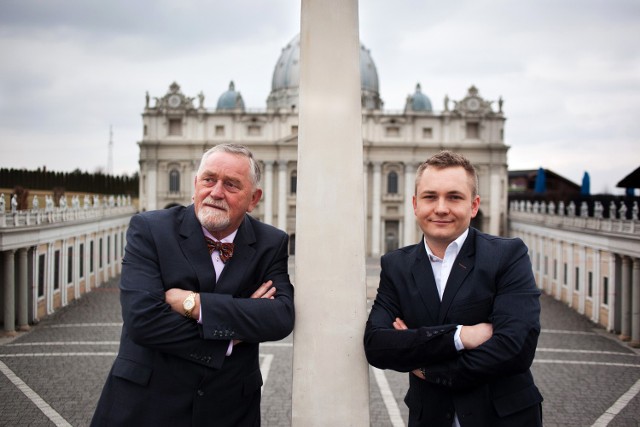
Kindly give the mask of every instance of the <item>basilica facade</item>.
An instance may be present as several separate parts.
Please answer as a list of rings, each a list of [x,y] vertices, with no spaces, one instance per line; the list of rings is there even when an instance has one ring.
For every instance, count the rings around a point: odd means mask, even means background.
[[[472,85],[462,99],[454,100],[444,97],[441,110],[434,110],[430,99],[417,83],[412,94],[408,95],[403,110],[393,111],[385,110],[380,96],[378,74],[369,50],[361,45],[360,58],[363,145],[367,247],[367,255],[374,257],[401,246],[415,243],[422,237],[415,221],[411,199],[414,193],[415,173],[419,164],[432,155],[446,148],[461,153],[474,162],[479,174],[480,211],[472,225],[481,230],[495,234],[507,235],[507,146],[504,140],[505,117],[502,110],[502,99],[488,100]],[[206,105],[204,92],[191,96],[182,92],[180,86],[174,81],[165,94],[152,100],[148,93],[143,114],[143,137],[140,143],[140,182],[139,201],[141,210],[161,209],[176,204],[191,204],[195,177],[202,153],[218,143],[236,143],[246,145],[253,151],[262,168],[263,199],[251,215],[288,232],[291,237],[291,253],[295,253],[295,233],[297,173],[299,57],[299,37],[295,37],[281,52],[274,69],[271,90],[264,109],[246,108],[240,90],[232,82],[218,98],[215,107]]]

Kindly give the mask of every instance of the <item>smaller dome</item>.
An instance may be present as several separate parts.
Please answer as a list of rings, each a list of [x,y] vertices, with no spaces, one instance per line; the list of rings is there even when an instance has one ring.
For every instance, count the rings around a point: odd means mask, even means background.
[[[232,80],[229,85],[229,89],[220,95],[218,100],[216,109],[217,111],[228,110],[245,110],[244,102],[240,93],[235,90],[235,86]]]
[[[424,112],[433,112],[431,101],[426,95],[422,93],[420,83],[418,83],[415,90],[414,94],[408,96],[405,107],[405,111]]]

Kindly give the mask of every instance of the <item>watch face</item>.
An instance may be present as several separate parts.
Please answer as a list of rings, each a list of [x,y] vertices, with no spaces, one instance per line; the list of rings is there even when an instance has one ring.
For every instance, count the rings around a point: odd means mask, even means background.
[[[187,299],[186,301],[185,299],[183,306],[184,304],[184,309],[189,310],[191,310],[195,305],[195,301],[192,299]]]
[[[168,99],[168,103],[170,107],[175,108],[179,106],[181,102],[180,96],[175,94],[173,95],[171,95]]]
[[[475,98],[472,98],[468,100],[466,104],[468,109],[473,111],[477,110],[480,106],[479,100]]]

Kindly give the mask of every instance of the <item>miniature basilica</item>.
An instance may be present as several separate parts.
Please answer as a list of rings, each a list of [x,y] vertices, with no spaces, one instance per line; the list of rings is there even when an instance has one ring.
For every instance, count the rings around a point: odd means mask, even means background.
[[[507,146],[504,141],[505,118],[502,109],[502,98],[496,102],[483,99],[473,85],[462,100],[452,100],[445,98],[440,111],[434,110],[430,99],[417,83],[414,93],[408,96],[403,111],[386,111],[380,96],[377,70],[369,51],[361,44],[360,55],[363,147],[367,246],[367,256],[377,256],[392,249],[417,242],[421,236],[415,220],[411,198],[414,193],[415,175],[418,165],[431,155],[445,149],[460,152],[469,158],[477,168],[479,177],[480,210],[472,225],[481,230],[494,234],[507,235]],[[236,143],[248,146],[261,164],[263,197],[252,215],[290,233],[290,253],[295,253],[295,228],[296,208],[299,59],[300,49],[298,35],[282,51],[276,63],[265,110],[247,109],[239,90],[231,82],[227,90],[218,97],[215,108],[205,107],[203,92],[191,97],[181,92],[180,86],[174,82],[164,96],[155,98],[152,106],[147,93],[143,119],[143,137],[140,143],[140,210],[160,209],[177,204],[188,205],[192,200],[194,180],[202,153],[212,146],[222,143]]]

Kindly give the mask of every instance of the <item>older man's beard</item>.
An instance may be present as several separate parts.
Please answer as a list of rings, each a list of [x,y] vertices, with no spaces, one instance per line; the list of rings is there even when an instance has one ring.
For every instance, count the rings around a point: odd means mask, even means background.
[[[205,199],[200,206],[197,216],[202,226],[211,232],[222,230],[230,225],[229,207],[225,201],[216,201],[209,199]],[[214,206],[222,209],[217,209],[211,206]]]

